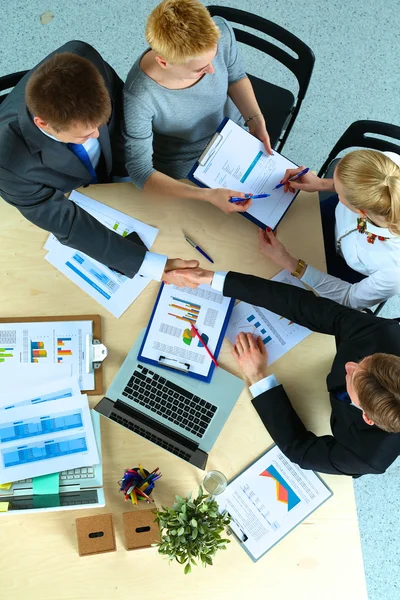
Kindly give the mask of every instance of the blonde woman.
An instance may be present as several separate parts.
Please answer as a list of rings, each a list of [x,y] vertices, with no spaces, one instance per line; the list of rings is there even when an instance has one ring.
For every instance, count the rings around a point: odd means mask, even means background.
[[[147,21],[146,36],[149,47],[130,69],[124,90],[124,109],[127,169],[134,184],[145,191],[210,202],[225,212],[245,211],[251,205],[251,199],[234,205],[228,201],[232,195],[245,199],[245,194],[232,190],[198,188],[176,180],[184,179],[225,116],[243,126],[246,122],[251,133],[263,142],[267,151],[272,153],[266,126],[249,80],[238,56],[236,41],[230,23],[219,17],[214,18],[198,0],[165,0],[153,10]]]
[[[372,150],[356,150],[346,155],[338,162],[332,179],[322,179],[309,172],[294,182],[288,182],[289,178],[305,167],[286,171],[284,178],[285,190],[330,191],[338,194],[321,203],[321,210],[328,274],[321,272],[290,254],[270,230],[259,232],[260,248],[263,253],[282,267],[292,272],[321,296],[330,298],[344,305],[359,309],[373,306],[400,292],[400,156],[391,152],[380,152]]]

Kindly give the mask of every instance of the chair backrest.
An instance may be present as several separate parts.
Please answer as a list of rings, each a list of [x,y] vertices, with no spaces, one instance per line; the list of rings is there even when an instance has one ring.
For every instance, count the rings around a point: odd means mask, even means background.
[[[29,71],[27,70],[21,71],[11,74],[0,77],[0,92],[8,90],[14,87],[22,78]],[[4,94],[0,94],[0,104],[5,99],[8,94],[6,93]]]
[[[400,127],[398,126],[378,121],[366,120],[360,120],[351,124],[339,139],[331,151],[328,157],[322,166],[318,174],[319,177],[323,177],[326,173],[332,161],[337,157],[339,153],[346,149],[359,147],[373,149],[381,151],[391,151],[400,154]],[[373,135],[383,136],[391,138],[398,141],[398,143],[376,137]]]
[[[237,9],[212,5],[206,7],[212,16],[220,16],[231,22],[243,25],[265,34],[283,44],[298,56],[296,57],[283,49],[264,39],[241,29],[234,28],[236,40],[267,54],[281,63],[294,74],[298,82],[299,88],[297,99],[283,137],[280,143],[280,149],[285,142],[296,118],[309,85],[315,61],[314,53],[307,45],[294,35],[282,27],[262,17]]]

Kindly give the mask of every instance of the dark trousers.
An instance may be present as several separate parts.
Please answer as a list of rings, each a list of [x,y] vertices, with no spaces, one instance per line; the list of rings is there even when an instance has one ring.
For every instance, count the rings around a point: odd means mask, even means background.
[[[337,195],[333,195],[327,199],[320,202],[320,207],[322,223],[327,269],[327,273],[350,283],[357,283],[366,277],[350,268],[342,256],[336,253],[335,232],[335,210],[339,201]]]

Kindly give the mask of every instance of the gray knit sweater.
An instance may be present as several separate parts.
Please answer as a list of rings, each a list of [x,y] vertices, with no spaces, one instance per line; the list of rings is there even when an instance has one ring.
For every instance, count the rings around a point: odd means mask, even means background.
[[[216,56],[213,61],[215,74],[206,74],[194,85],[188,88],[177,90],[170,90],[158,84],[144,73],[139,66],[142,56],[135,62],[128,75],[124,90],[124,124],[126,143],[126,164],[128,172],[134,184],[141,189],[153,170],[160,171],[176,179],[185,177],[224,117],[228,117],[238,123],[243,124],[243,120],[238,110],[227,94],[228,86],[246,76],[238,57],[237,46],[233,31],[228,22],[218,16],[214,20],[221,32]]]

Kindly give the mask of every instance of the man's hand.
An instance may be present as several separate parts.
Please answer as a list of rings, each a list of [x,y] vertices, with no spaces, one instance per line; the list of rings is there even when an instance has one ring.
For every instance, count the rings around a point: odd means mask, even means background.
[[[272,146],[271,148],[270,138],[266,128],[264,117],[260,114],[253,117],[249,123],[248,127],[251,134],[262,142],[268,154],[272,155],[273,153]]]
[[[259,381],[267,376],[267,365],[268,355],[265,347],[260,337],[255,338],[252,334],[242,332],[236,337],[236,342],[233,348],[232,353],[238,364],[245,380],[249,386]]]
[[[196,260],[183,260],[179,258],[170,259],[168,258],[162,278],[163,283],[173,284],[180,287],[188,287],[195,288],[199,285],[187,279],[186,273],[199,266],[199,262]]]
[[[169,275],[179,280],[183,279],[186,283],[181,285],[186,285],[189,287],[195,288],[202,284],[211,284],[213,278],[214,272],[210,270],[206,270],[199,267],[195,268],[178,269],[170,272]],[[196,261],[186,261],[189,262],[198,262]]]
[[[278,265],[292,273],[297,268],[298,260],[291,256],[284,246],[276,237],[274,233],[268,226],[266,231],[259,229],[259,246],[262,253],[273,261]]]
[[[250,198],[246,199],[246,195],[245,193],[218,187],[217,189],[209,189],[205,190],[205,196],[206,200],[227,214],[238,212],[245,212],[250,206],[252,202]],[[232,203],[228,201],[233,197],[238,197],[243,199],[243,201]]]

